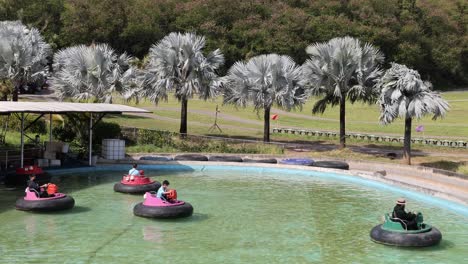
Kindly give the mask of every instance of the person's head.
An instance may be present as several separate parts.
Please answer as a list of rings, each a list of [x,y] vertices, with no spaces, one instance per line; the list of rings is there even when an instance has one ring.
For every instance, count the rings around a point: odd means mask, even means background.
[[[164,180],[162,184],[164,188],[168,187],[170,183],[168,182],[170,181]]]
[[[29,177],[30,180],[35,180],[36,176],[35,174],[30,174]]]
[[[138,166],[139,165],[135,163],[134,165],[133,163],[133,168],[135,168],[135,170]]]
[[[40,139],[40,135],[36,134],[38,135],[35,135],[35,139],[38,140]]]
[[[398,200],[397,198],[396,204],[402,207],[405,207],[406,203],[406,202],[405,198],[399,198]]]

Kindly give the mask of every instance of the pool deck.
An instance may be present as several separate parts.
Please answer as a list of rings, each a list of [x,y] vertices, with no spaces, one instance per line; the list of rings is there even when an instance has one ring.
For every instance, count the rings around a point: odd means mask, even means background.
[[[468,176],[465,178],[447,175],[435,172],[430,168],[425,167],[383,163],[356,161],[346,161],[350,166],[350,170],[341,170],[316,167],[292,165],[257,163],[226,162],[194,161],[158,161],[136,160],[139,157],[131,157],[134,159],[120,160],[111,160],[99,159],[98,165],[127,164],[135,163],[142,164],[177,165],[196,165],[200,166],[207,165],[250,167],[279,168],[286,168],[311,171],[328,172],[333,172],[348,176],[352,176],[379,182],[398,187],[410,190],[414,190],[420,193],[456,202],[464,205],[468,205]]]

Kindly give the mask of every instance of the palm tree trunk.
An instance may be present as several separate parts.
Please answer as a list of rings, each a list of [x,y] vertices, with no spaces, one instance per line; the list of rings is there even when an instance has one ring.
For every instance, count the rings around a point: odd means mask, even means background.
[[[19,91],[19,86],[17,85],[15,85],[12,96],[12,101],[18,101]]]
[[[188,102],[187,98],[183,97],[181,101],[181,116],[180,125],[180,129],[179,133],[181,134],[181,137],[185,137],[187,133],[187,114]]]
[[[411,165],[411,134],[412,122],[412,118],[407,116],[405,119],[405,125],[404,142],[404,146],[403,157],[407,165]]]
[[[265,107],[264,110],[264,136],[263,141],[266,142],[270,142],[270,107]]]
[[[340,100],[340,144],[339,148],[343,150],[346,146],[346,142],[345,123],[345,114],[346,98],[343,94]]]

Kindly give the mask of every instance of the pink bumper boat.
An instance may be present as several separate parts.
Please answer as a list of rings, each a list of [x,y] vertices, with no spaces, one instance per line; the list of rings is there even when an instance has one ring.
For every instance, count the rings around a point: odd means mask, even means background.
[[[155,193],[146,192],[145,195],[145,199],[142,203],[138,203],[134,208],[134,215],[144,217],[150,218],[165,219],[172,219],[186,217],[193,215],[193,209],[192,205],[186,202],[178,200],[171,200],[171,202],[167,201],[157,198]]]
[[[37,211],[41,212],[54,211],[64,210],[68,209],[73,208],[75,203],[74,199],[70,196],[63,193],[56,193],[51,197],[44,198],[40,198],[38,193],[35,191],[29,190],[29,188],[26,188],[25,193],[26,193],[25,197],[21,198],[16,201],[16,209],[26,211]]]
[[[146,192],[153,191],[157,191],[161,185],[158,181],[153,181],[149,178],[144,176],[144,171],[140,170],[140,176],[134,176],[134,180],[130,180],[130,175],[125,175],[122,180],[114,185],[114,191],[123,193],[136,194],[142,194]]]

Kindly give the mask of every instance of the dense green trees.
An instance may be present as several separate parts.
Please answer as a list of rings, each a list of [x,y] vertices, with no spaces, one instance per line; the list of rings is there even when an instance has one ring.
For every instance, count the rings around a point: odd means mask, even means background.
[[[290,55],[297,63],[303,63],[306,57],[304,48],[310,43],[327,41],[333,38],[348,35],[375,44],[386,56],[387,62],[394,61],[418,69],[422,76],[443,87],[451,85],[467,85],[468,81],[468,4],[462,0],[435,1],[431,0],[319,0],[312,1],[298,0],[284,0],[280,1],[262,0],[236,1],[226,0],[101,0],[1,0],[0,5],[0,20],[20,19],[29,26],[37,27],[54,49],[81,44],[90,44],[94,41],[107,43],[121,53],[125,51],[131,55],[142,59],[151,45],[173,31],[195,32],[206,37],[208,50],[221,49],[226,57],[225,71],[238,59],[247,59],[261,54],[274,53]]]

